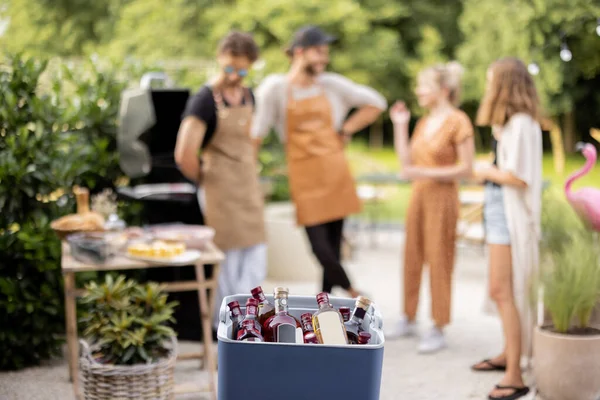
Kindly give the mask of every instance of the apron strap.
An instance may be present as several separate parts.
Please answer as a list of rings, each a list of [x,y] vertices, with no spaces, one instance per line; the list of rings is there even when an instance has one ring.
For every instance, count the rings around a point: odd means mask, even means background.
[[[296,100],[293,95],[293,90],[294,88],[289,77],[287,77],[286,82],[287,84],[286,95],[289,103],[295,104]],[[318,96],[326,93],[325,89],[322,83],[318,82],[314,82],[316,83],[312,86],[317,86],[320,90],[318,94],[315,95]]]
[[[217,110],[217,115],[222,118],[226,117],[228,113],[228,107],[225,103],[223,95],[221,91],[213,91],[213,97]],[[244,105],[250,105],[255,106],[251,96],[249,88],[243,87],[243,92]]]

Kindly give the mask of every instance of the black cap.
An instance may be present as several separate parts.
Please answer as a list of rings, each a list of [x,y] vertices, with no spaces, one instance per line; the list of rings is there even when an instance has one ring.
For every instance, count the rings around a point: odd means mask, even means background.
[[[295,48],[305,48],[326,45],[336,41],[336,37],[327,34],[317,27],[308,25],[310,26],[305,26],[296,31],[291,44],[286,51],[287,54],[291,56]]]

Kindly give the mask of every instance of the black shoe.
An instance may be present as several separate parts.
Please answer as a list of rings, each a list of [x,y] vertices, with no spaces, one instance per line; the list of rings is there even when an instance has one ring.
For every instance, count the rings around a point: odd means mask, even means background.
[[[514,392],[511,394],[506,396],[496,397],[489,395],[488,399],[493,400],[516,400],[528,394],[530,390],[529,387],[516,387],[496,385],[496,388],[499,389],[513,390]]]

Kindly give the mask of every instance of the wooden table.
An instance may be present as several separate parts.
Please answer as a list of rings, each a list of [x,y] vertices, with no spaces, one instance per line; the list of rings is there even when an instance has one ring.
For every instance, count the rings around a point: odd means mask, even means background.
[[[203,358],[203,368],[208,371],[209,377],[208,390],[193,384],[178,385],[175,390],[178,394],[210,391],[212,399],[216,399],[216,361],[213,347],[212,328],[213,305],[220,265],[225,256],[213,243],[209,243],[201,253],[200,258],[195,262],[196,280],[192,281],[167,282],[163,284],[167,292],[198,291],[200,312],[203,334],[204,351],[199,353],[184,354],[178,355],[178,359]],[[75,274],[81,272],[91,272],[142,269],[157,267],[166,267],[163,265],[138,261],[119,255],[106,264],[100,265],[82,263],[73,259],[70,253],[69,246],[63,242],[62,251],[61,267],[64,280],[68,357],[70,378],[73,383],[76,396],[79,396],[78,367],[79,354],[78,349],[78,338],[76,312],[76,298],[84,293],[84,289],[76,288],[75,281]],[[207,264],[214,264],[212,279],[206,279],[204,268]]]

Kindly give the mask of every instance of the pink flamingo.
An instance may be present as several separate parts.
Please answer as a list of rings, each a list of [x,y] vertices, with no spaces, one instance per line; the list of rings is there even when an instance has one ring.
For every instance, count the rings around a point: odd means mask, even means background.
[[[596,163],[597,157],[597,152],[595,146],[591,144],[578,143],[576,149],[582,153],[586,159],[584,167],[570,176],[565,183],[565,193],[569,202],[579,216],[588,227],[596,232],[600,232],[600,189],[589,187],[585,187],[572,193],[571,186],[575,180],[589,173]]]

